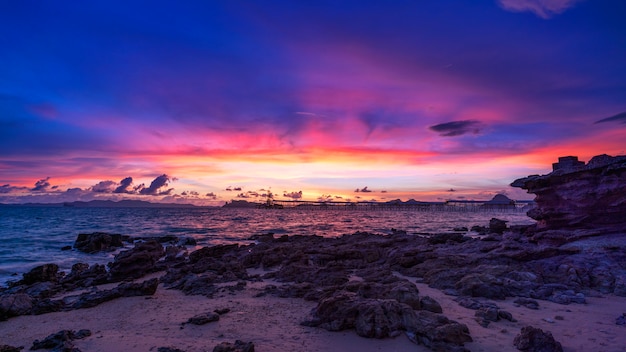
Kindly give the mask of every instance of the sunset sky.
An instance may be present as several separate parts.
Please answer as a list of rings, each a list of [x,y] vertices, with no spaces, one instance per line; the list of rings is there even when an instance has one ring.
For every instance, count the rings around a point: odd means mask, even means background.
[[[558,156],[575,155],[586,162],[596,154],[626,155],[626,0],[552,0],[232,1],[17,1],[0,3],[0,203],[49,202],[100,199],[130,199],[215,205],[234,199],[262,200],[269,189],[277,199],[404,200],[489,199],[500,191],[518,200],[533,197],[507,186],[518,177],[549,173]]]

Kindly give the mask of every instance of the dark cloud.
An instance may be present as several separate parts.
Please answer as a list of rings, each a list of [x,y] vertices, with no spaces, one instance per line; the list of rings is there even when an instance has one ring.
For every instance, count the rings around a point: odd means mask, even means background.
[[[132,177],[126,177],[120,181],[120,185],[112,192],[115,193],[132,193],[132,191],[128,188],[131,187],[133,181]]]
[[[360,192],[369,193],[373,191],[369,189],[368,190],[368,186],[366,186],[360,189],[358,188],[353,192]]]
[[[116,182],[107,180],[108,181],[102,181],[95,185],[91,187],[90,188],[91,191],[97,193],[112,193],[116,188],[117,184]]]
[[[291,198],[295,200],[300,199],[302,199],[302,196],[303,194],[301,190],[297,192],[293,191],[294,192],[285,192],[283,193],[283,197]]]
[[[446,191],[448,192],[456,192],[456,190],[452,188],[451,188]]]
[[[242,188],[240,187],[237,187],[233,188],[233,191],[242,191]]]
[[[205,196],[205,197],[215,200],[217,199],[217,195],[215,193],[211,192],[209,194],[208,192]]]
[[[31,189],[31,191],[36,192],[43,192],[47,191],[50,186],[50,183],[48,182],[50,178],[51,177],[46,177],[48,178],[42,179],[40,180],[35,183],[35,187]]]
[[[174,188],[172,188],[165,190],[161,190],[169,185],[170,179],[166,174],[163,174],[154,179],[151,183],[149,187],[144,187],[139,190],[139,194],[146,195],[170,195]]]
[[[248,194],[244,193],[240,193],[235,197],[240,198],[250,198],[252,197]]]
[[[616,115],[610,117],[604,118],[595,122],[595,124],[609,122],[616,122],[624,124],[626,124],[626,112],[623,112]]]
[[[474,120],[462,120],[458,121],[453,121],[445,123],[434,125],[429,127],[429,129],[440,134],[440,136],[449,137],[459,136],[465,134],[469,133],[478,134],[481,128],[481,122]]]

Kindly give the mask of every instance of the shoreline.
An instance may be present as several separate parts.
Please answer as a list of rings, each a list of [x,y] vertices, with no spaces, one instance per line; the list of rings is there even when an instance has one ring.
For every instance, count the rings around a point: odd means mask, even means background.
[[[244,290],[223,293],[213,298],[184,295],[181,291],[166,289],[161,283],[154,296],[121,298],[90,308],[34,316],[30,315],[15,317],[0,323],[0,333],[3,343],[28,349],[32,342],[64,329],[71,330],[88,329],[93,333],[91,337],[74,341],[74,346],[83,351],[103,352],[112,351],[155,351],[160,347],[176,348],[189,352],[209,351],[221,342],[252,341],[256,351],[337,351],[356,350],[364,352],[385,351],[431,351],[426,347],[414,344],[403,334],[392,338],[376,339],[360,337],[352,330],[335,332],[300,325],[317,303],[297,298],[283,298],[267,295],[256,297],[268,285],[279,284],[272,281],[249,284]],[[494,302],[517,317],[517,322],[499,321],[487,327],[480,326],[474,319],[474,311],[460,306],[453,298],[422,283],[415,283],[420,292],[437,300],[443,308],[443,314],[468,326],[474,341],[464,345],[468,350],[490,352],[514,350],[513,340],[523,326],[532,325],[551,332],[566,352],[580,351],[617,352],[626,350],[624,326],[615,325],[612,319],[616,311],[626,307],[626,298],[612,295],[589,298],[587,304],[562,305],[542,301],[540,309],[534,310],[515,305],[512,298]],[[200,312],[230,308],[218,321],[200,326],[182,324],[189,318]],[[145,277],[141,281],[160,276],[160,274]],[[559,315],[563,320],[554,320]]]
[[[504,223],[494,220],[487,236],[475,238],[456,233],[439,234],[427,237],[409,235],[401,231],[386,236],[360,232],[339,237],[258,235],[250,238],[255,243],[248,245],[219,245],[206,247],[187,253],[184,248],[148,240],[118,254],[107,270],[104,266],[76,265],[68,275],[61,274],[55,265],[44,266],[30,272],[11,287],[0,290],[0,319],[0,341],[11,346],[29,348],[33,342],[64,329],[73,330],[89,329],[91,336],[70,341],[76,349],[86,351],[153,351],[166,346],[172,351],[209,351],[221,343],[252,342],[257,350],[332,351],[490,351],[515,350],[513,343],[525,326],[532,326],[552,335],[567,352],[592,350],[610,352],[626,351],[626,326],[616,325],[616,318],[626,311],[626,296],[612,294],[623,292],[618,279],[599,281],[612,273],[612,265],[623,265],[618,254],[626,241],[626,234],[592,235],[597,241],[589,242],[589,232],[571,232],[573,240],[563,245],[549,244],[561,232],[540,232],[544,244],[528,241],[536,235],[533,227],[501,228]],[[229,310],[205,325],[182,324],[201,312],[214,315],[215,310]],[[100,245],[103,234],[86,237],[87,245]],[[580,286],[580,277],[572,274],[588,272],[589,285]],[[519,296],[536,303],[533,310],[516,301]],[[569,276],[559,273],[562,267]],[[609,267],[601,266],[613,260]]]

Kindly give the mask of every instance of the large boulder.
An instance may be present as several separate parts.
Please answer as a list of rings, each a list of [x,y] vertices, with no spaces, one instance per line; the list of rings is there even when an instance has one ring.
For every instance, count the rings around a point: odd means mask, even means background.
[[[510,186],[522,188],[535,195],[536,207],[528,212],[529,216],[538,221],[537,229],[582,228],[613,228],[621,230],[626,229],[626,156],[615,156],[601,155],[593,158],[586,165],[575,157],[560,157],[558,163],[553,164],[553,172],[546,175],[534,175],[514,181]]]
[[[136,244],[131,250],[124,251],[115,256],[114,261],[108,264],[112,282],[116,281],[139,278],[153,271],[156,263],[165,253],[163,246],[158,242],[153,240]]]
[[[563,349],[560,343],[555,340],[550,332],[545,332],[538,328],[535,328],[531,326],[522,327],[520,334],[517,335],[514,340],[514,344],[517,349],[521,351],[532,352],[563,352]]]
[[[76,239],[73,247],[78,250],[87,253],[95,253],[101,251],[111,251],[124,246],[122,239],[122,235],[118,234],[112,234],[99,232],[88,234],[79,234]]]

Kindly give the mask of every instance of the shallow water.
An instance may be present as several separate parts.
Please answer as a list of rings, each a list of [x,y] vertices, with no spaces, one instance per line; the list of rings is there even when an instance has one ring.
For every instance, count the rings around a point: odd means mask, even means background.
[[[106,232],[134,236],[155,236],[168,235],[187,236],[195,238],[200,246],[228,243],[249,243],[248,239],[251,235],[272,232],[278,235],[316,235],[331,237],[362,231],[385,234],[391,233],[391,229],[405,230],[409,233],[436,233],[452,231],[455,227],[480,225],[485,226],[493,216],[508,221],[510,226],[534,223],[524,212],[428,212],[406,211],[321,210],[281,209],[191,208],[93,208],[1,207],[0,212],[0,284],[19,279],[21,274],[38,265],[54,262],[60,265],[61,269],[68,270],[72,264],[79,262],[96,263],[106,263],[112,259],[113,253],[85,254],[74,250],[62,251],[62,247],[71,246],[79,233]]]

